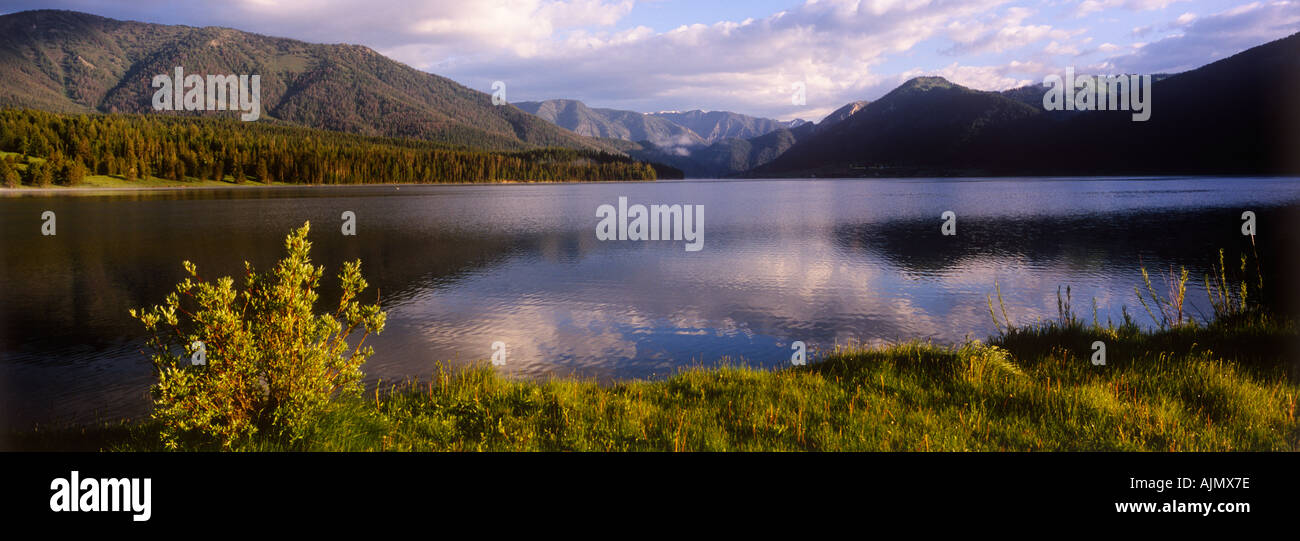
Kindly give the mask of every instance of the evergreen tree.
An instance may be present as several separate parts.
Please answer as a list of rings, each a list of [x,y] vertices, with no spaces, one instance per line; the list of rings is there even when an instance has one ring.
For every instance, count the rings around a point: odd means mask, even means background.
[[[0,182],[3,182],[4,186],[8,188],[15,188],[19,187],[21,180],[19,173],[15,169],[12,164],[8,159],[0,160]]]
[[[292,126],[251,125],[230,119],[112,115],[73,116],[32,110],[0,109],[0,150],[18,151],[31,146],[31,156],[47,160],[46,168],[59,184],[75,183],[87,174],[123,175],[129,182],[155,177],[183,180],[191,178],[223,180],[228,173],[241,183],[254,175],[262,183],[358,184],[392,182],[487,182],[507,180],[654,180],[655,169],[625,156],[594,151],[552,148],[509,152],[479,150],[420,140],[375,138]],[[74,175],[75,163],[81,165],[82,175]]]
[[[256,166],[255,173],[259,181],[265,184],[270,184],[274,181],[271,180],[269,170],[266,164],[265,160],[259,159]]]
[[[42,188],[49,188],[53,182],[53,174],[50,167],[47,163],[34,162],[29,164],[28,168],[30,179],[30,184]]]
[[[63,175],[66,185],[71,186],[75,186],[82,183],[86,174],[86,169],[79,159],[73,159],[68,161],[64,167]]]

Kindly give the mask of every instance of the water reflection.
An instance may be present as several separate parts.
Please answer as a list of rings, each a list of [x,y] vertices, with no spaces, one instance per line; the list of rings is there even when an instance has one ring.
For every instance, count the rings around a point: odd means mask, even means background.
[[[207,277],[238,274],[245,259],[265,270],[279,257],[284,234],[306,219],[313,222],[314,259],[327,267],[321,304],[334,303],[340,262],[361,257],[365,274],[390,314],[387,331],[371,339],[377,353],[366,367],[369,381],[429,375],[438,359],[462,363],[488,358],[495,340],[508,344],[508,373],[521,377],[573,374],[600,379],[659,376],[689,364],[712,364],[723,358],[768,367],[788,362],[791,340],[826,349],[842,343],[922,338],[951,342],[994,332],[985,301],[998,282],[1013,318],[1023,321],[1055,316],[1057,287],[1069,284],[1083,313],[1095,297],[1102,320],[1133,304],[1139,259],[1154,270],[1185,263],[1196,278],[1221,246],[1231,253],[1250,245],[1236,230],[1243,207],[1258,214],[1274,301],[1285,306],[1296,297],[1284,277],[1293,274],[1300,185],[1292,179],[1014,180],[905,180],[889,181],[670,182],[649,184],[606,184],[132,192],[114,195],[0,198],[0,382],[5,425],[143,414],[151,372],[139,349],[142,331],[125,310],[160,301],[182,276],[180,260],[191,259]],[[706,205],[705,250],[687,253],[682,242],[599,242],[594,236],[595,208],[621,195],[636,203],[686,203]],[[58,212],[59,236],[40,237],[37,218],[44,209]],[[947,209],[958,213],[958,236],[941,237],[938,216]],[[339,214],[346,209],[358,214],[358,237],[339,235]],[[1199,289],[1190,295],[1194,310],[1203,307]]]

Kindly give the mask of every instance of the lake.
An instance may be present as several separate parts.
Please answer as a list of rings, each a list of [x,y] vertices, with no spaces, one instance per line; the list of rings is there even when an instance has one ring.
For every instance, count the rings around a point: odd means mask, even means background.
[[[147,414],[152,371],[141,349],[144,331],[126,310],[159,303],[183,276],[181,260],[192,260],[205,278],[240,274],[244,259],[266,270],[281,256],[283,239],[291,229],[310,219],[314,261],[326,267],[319,311],[337,301],[337,273],[343,261],[361,257],[364,274],[389,314],[386,332],[367,341],[376,352],[365,368],[368,382],[430,376],[438,360],[456,365],[489,359],[494,341],[506,343],[505,373],[521,378],[575,375],[603,380],[664,377],[681,367],[730,363],[769,367],[789,365],[792,341],[804,341],[812,353],[846,344],[925,339],[951,344],[996,333],[986,300],[998,283],[1011,318],[1021,323],[1057,316],[1058,287],[1070,286],[1075,311],[1090,320],[1095,299],[1099,320],[1118,319],[1122,305],[1142,325],[1152,324],[1134,296],[1142,263],[1155,272],[1186,264],[1196,284],[1189,288],[1189,313],[1209,312],[1200,278],[1224,247],[1232,265],[1251,240],[1241,235],[1242,211],[1255,212],[1273,303],[1294,307],[1290,276],[1295,276],[1295,232],[1300,231],[1300,180],[1283,178],[1020,178],[996,179],[691,180],[650,183],[323,187],[255,189],[126,191],[43,195],[0,191],[0,422],[5,429],[26,429],[34,423],[86,422]],[[630,204],[704,205],[703,247],[689,252],[685,241],[601,241],[596,233],[598,206],[617,205],[621,196]],[[41,235],[41,214],[55,211],[57,235]],[[344,210],[356,213],[356,236],[339,231]],[[941,235],[944,211],[955,212],[956,236]]]

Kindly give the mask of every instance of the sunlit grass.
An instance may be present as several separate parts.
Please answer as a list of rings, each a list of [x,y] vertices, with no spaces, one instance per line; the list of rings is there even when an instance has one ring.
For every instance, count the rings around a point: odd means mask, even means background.
[[[1215,352],[1240,340],[1240,329],[1254,329],[1253,337],[1295,340],[1295,329],[1262,321],[1128,335],[1047,324],[983,344],[975,342],[954,348],[918,342],[840,350],[811,365],[774,370],[733,367],[688,369],[662,381],[637,381],[605,385],[583,380],[517,381],[499,375],[488,365],[440,371],[423,380],[384,385],[361,398],[337,401],[304,441],[291,445],[265,438],[243,443],[243,450],[400,451],[996,451],[1001,450],[1296,451],[1300,445],[1296,409],[1300,386],[1285,375],[1287,361],[1241,363]],[[98,448],[117,450],[158,449],[154,432],[146,422],[87,434]],[[1091,365],[1089,343],[1098,336],[1111,341],[1112,359],[1104,366]],[[24,436],[32,446],[58,446],[71,438],[54,434]]]

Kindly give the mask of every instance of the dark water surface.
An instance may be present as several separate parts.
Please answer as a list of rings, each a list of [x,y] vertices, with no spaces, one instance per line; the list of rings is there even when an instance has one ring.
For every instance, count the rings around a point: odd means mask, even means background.
[[[192,260],[205,278],[239,274],[245,259],[266,270],[282,255],[282,240],[291,229],[310,219],[314,261],[327,267],[319,310],[335,302],[340,263],[360,256],[372,300],[377,288],[389,313],[387,331],[369,340],[377,353],[365,367],[369,382],[430,375],[437,360],[465,363],[488,358],[495,341],[507,343],[508,364],[498,369],[520,378],[573,374],[601,379],[661,377],[684,365],[712,365],[725,358],[758,366],[787,364],[795,339],[824,351],[840,344],[922,338],[952,343],[995,333],[985,299],[999,283],[1011,318],[1021,322],[1057,316],[1057,286],[1071,286],[1076,310],[1090,318],[1093,298],[1101,320],[1118,317],[1122,304],[1142,323],[1151,323],[1133,296],[1141,261],[1153,270],[1186,264],[1197,283],[1188,290],[1192,314],[1208,310],[1199,279],[1222,247],[1233,257],[1250,242],[1240,234],[1241,211],[1253,210],[1259,219],[1261,252],[1296,230],[1300,180],[1271,178],[1154,179],[955,179],[702,181],[614,184],[357,187],[140,191],[44,196],[7,194],[0,201],[0,428],[28,428],[33,423],[82,422],[146,414],[151,367],[140,351],[143,331],[126,310],[160,302],[182,276],[181,260]],[[705,205],[704,249],[690,253],[683,242],[598,241],[596,207],[616,203],[620,195],[631,203]],[[957,236],[940,236],[941,214],[949,209],[957,214]],[[340,214],[350,210],[358,217],[357,237],[340,234]],[[57,213],[57,236],[40,235],[41,212]],[[1277,257],[1271,274],[1294,277],[1289,259]]]

